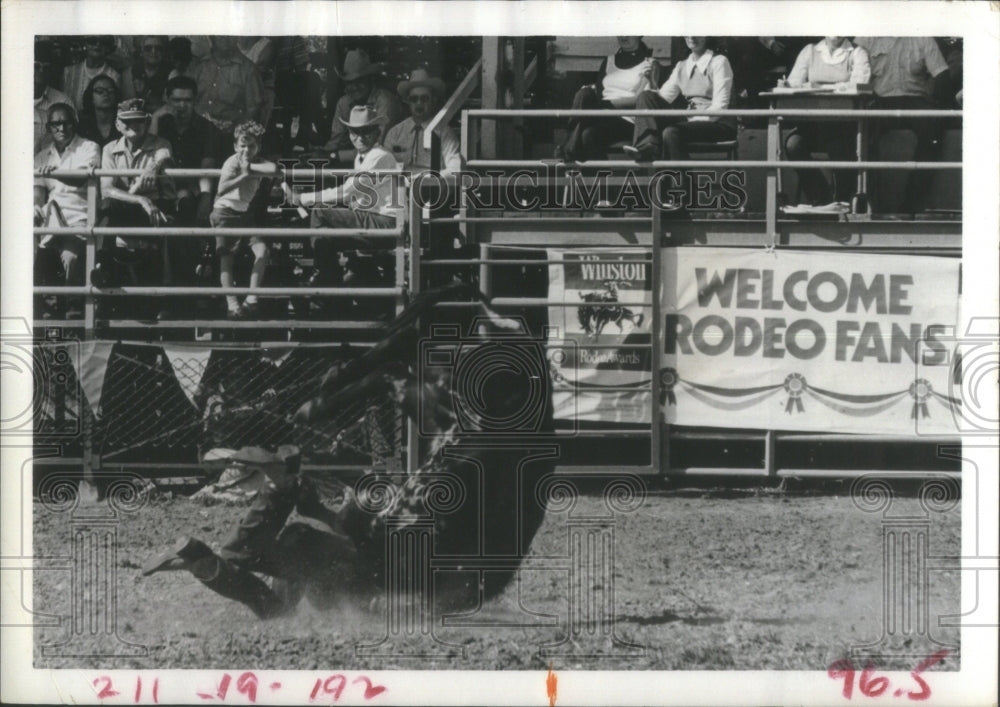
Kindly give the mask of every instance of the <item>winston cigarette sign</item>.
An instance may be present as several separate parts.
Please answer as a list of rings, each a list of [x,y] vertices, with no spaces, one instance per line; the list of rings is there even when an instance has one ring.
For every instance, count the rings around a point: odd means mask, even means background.
[[[649,423],[651,416],[651,307],[652,267],[650,251],[641,249],[553,249],[548,252],[549,259],[565,261],[549,265],[549,298],[562,304],[549,308],[549,323],[554,336],[573,342],[573,347],[559,347],[560,356],[553,358],[554,410],[557,420],[575,416],[577,420],[628,423]]]

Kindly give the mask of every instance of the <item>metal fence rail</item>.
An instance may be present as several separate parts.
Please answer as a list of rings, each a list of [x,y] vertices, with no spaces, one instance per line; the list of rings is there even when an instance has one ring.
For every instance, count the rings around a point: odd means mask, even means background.
[[[448,278],[453,267],[471,267],[485,293],[493,294],[497,267],[545,267],[563,260],[509,258],[492,243],[493,235],[514,225],[542,235],[533,247],[544,251],[545,237],[563,229],[578,232],[624,229],[647,234],[653,272],[657,272],[665,225],[662,212],[653,207],[648,216],[618,215],[597,219],[553,215],[477,216],[456,178],[442,178],[442,183],[459,190],[464,201],[452,218],[425,212],[398,172],[378,173],[400,179],[400,211],[394,229],[239,228],[225,229],[168,226],[161,228],[112,228],[96,225],[100,177],[138,175],[141,171],[96,169],[52,172],[52,176],[88,178],[88,222],[78,227],[35,227],[34,235],[82,235],[87,241],[84,272],[94,269],[98,239],[122,235],[166,239],[264,236],[277,239],[350,236],[370,238],[395,258],[392,287],[243,287],[127,286],[111,288],[40,285],[33,290],[37,296],[72,295],[85,297],[83,320],[36,323],[80,328],[78,343],[40,343],[37,357],[54,377],[36,391],[35,445],[60,444],[67,458],[82,458],[85,470],[128,465],[155,470],[191,470],[209,445],[270,444],[292,441],[304,447],[307,463],[328,468],[360,468],[374,463],[411,464],[417,458],[414,429],[407,430],[393,403],[346,411],[328,426],[300,429],[287,421],[340,350],[332,345],[298,348],[288,343],[242,346],[220,341],[182,356],[174,344],[127,343],[100,331],[95,304],[100,297],[216,297],[254,293],[262,297],[357,299],[401,307],[409,293],[419,292],[429,273]],[[777,200],[779,170],[787,168],[916,171],[961,169],[962,162],[823,161],[781,161],[780,126],[783,119],[871,120],[961,118],[961,111],[894,111],[793,110],[681,111],[472,110],[463,112],[463,154],[474,169],[552,168],[546,160],[481,160],[475,155],[476,121],[584,116],[639,115],[768,118],[767,160],[654,161],[642,168],[739,168],[765,171],[767,195],[764,219],[720,222],[761,236],[777,247],[788,246],[779,237],[784,227]],[[577,437],[619,435],[623,439],[648,434],[651,473],[760,473],[771,476],[802,471],[777,461],[781,444],[864,442],[868,438],[720,430],[698,432],[665,426],[654,401],[652,423],[644,431],[630,428],[580,431]],[[197,326],[235,334],[261,331],[345,330],[343,339],[357,343],[377,332],[386,318],[342,321],[293,319],[238,323],[209,319],[127,324],[129,332]],[[668,447],[683,440],[697,441],[703,433],[705,441],[733,440],[761,444],[762,464],[757,468],[671,465]],[[80,346],[114,345],[99,405],[93,405],[68,352]],[[468,245],[480,244],[479,257],[443,258],[423,255],[429,229],[451,226],[461,230]],[[514,311],[568,305],[526,293],[494,298],[495,306]],[[296,169],[283,172],[295,184],[322,176],[344,176],[352,170]],[[960,247],[899,245],[902,251],[959,254]],[[587,168],[634,169],[631,160],[588,161]],[[167,170],[170,177],[218,177],[220,170]],[[799,246],[843,250],[851,245],[834,241]],[[289,353],[280,366],[269,366],[275,350]],[[892,226],[902,233],[919,232],[919,223]],[[653,323],[659,328],[659,303],[653,296]],[[658,376],[652,376],[651,400],[658,400]],[[874,243],[872,249],[898,249],[895,244]],[[571,179],[563,175],[549,180],[559,186]],[[349,430],[338,437],[330,431],[341,426]],[[830,469],[832,475],[850,474],[848,469]],[[872,225],[863,223],[852,226],[865,232]],[[688,223],[678,230],[704,227]],[[906,441],[879,437],[880,442]],[[441,306],[471,306],[460,302]]]

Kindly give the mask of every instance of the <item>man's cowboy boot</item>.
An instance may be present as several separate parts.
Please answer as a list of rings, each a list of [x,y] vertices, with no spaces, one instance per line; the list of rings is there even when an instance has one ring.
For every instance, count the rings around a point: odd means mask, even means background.
[[[203,584],[222,596],[245,604],[260,618],[271,618],[285,611],[286,604],[260,579],[250,572],[239,569],[229,562],[219,557],[204,543],[196,539],[183,537],[171,549],[152,558],[143,566],[143,575],[147,576],[159,571],[189,570]]]
[[[153,557],[144,564],[142,574],[147,576],[160,571],[173,571],[189,569],[199,559],[215,556],[213,551],[204,543],[199,540],[184,536],[168,550]]]
[[[222,596],[242,603],[250,608],[258,618],[266,619],[273,618],[293,609],[295,604],[287,604],[262,580],[250,572],[240,569],[222,558],[214,556],[198,560],[191,568],[192,574],[207,587]]]

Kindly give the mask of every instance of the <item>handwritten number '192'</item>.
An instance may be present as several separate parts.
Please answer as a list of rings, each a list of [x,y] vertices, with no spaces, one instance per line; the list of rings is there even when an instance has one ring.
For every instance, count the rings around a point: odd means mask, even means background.
[[[324,695],[331,695],[335,702],[339,700],[347,684],[347,678],[341,674],[335,674],[323,680],[317,678],[309,697],[310,701],[316,701]],[[375,685],[365,676],[361,676],[352,681],[352,684],[364,683],[364,699],[369,700],[386,691],[387,687],[380,685]]]

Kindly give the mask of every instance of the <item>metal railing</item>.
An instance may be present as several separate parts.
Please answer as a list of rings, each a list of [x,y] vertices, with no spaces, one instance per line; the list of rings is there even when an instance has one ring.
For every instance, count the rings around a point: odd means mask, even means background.
[[[464,197],[457,217],[425,216],[418,200],[401,185],[400,214],[393,229],[255,228],[225,229],[166,226],[162,228],[103,227],[97,225],[99,179],[103,176],[137,176],[140,170],[92,170],[55,171],[49,176],[88,177],[88,222],[78,227],[35,227],[34,234],[79,235],[86,237],[85,273],[90,273],[96,264],[96,239],[118,235],[173,238],[220,236],[287,238],[355,236],[376,239],[395,252],[395,274],[393,287],[354,288],[340,287],[174,287],[164,286],[99,288],[94,286],[35,286],[36,295],[83,295],[86,299],[83,321],[40,321],[47,326],[83,327],[83,341],[95,340],[97,320],[93,300],[100,296],[213,296],[254,294],[264,297],[308,297],[394,299],[399,310],[408,292],[419,291],[423,266],[444,271],[453,267],[479,266],[479,284],[487,295],[493,294],[493,268],[505,266],[545,266],[563,261],[547,258],[528,260],[496,256],[495,229],[516,224],[541,234],[534,248],[541,250],[548,244],[544,238],[559,229],[578,231],[623,228],[648,235],[654,279],[659,277],[660,252],[665,230],[663,213],[654,207],[648,216],[617,216],[599,219],[545,215],[535,217],[479,216]],[[462,112],[462,151],[471,169],[542,167],[550,165],[548,160],[475,160],[476,119],[630,115],[761,117],[768,118],[767,160],[724,160],[656,161],[640,165],[644,168],[729,167],[764,171],[767,182],[766,211],[762,230],[759,223],[746,225],[748,230],[763,236],[766,244],[783,247],[779,234],[783,227],[778,205],[778,173],[783,168],[882,170],[956,170],[963,165],[959,162],[823,161],[781,161],[780,129],[783,118],[820,119],[840,118],[857,120],[961,117],[961,111],[744,110],[732,111],[649,111],[475,110]],[[660,382],[656,375],[651,376],[652,421],[646,433],[650,438],[651,473],[760,473],[773,476],[802,470],[783,469],[775,462],[778,443],[807,440],[807,436],[777,431],[739,432],[716,430],[706,433],[710,439],[739,439],[763,444],[763,464],[759,469],[725,468],[660,468],[670,464],[667,449],[672,440],[695,439],[702,433],[667,429],[657,404]],[[379,322],[342,322],[307,320],[236,322],[219,320],[130,323],[129,328],[176,330],[180,326],[197,326],[215,330],[275,329],[280,330],[340,328],[355,330],[379,328]],[[449,223],[462,227],[467,243],[480,245],[479,258],[424,259],[421,255],[422,230]],[[538,297],[495,297],[493,301],[498,308],[540,308],[567,305]],[[286,177],[345,176],[352,170],[286,170]],[[661,335],[658,296],[647,307],[652,310],[651,352]],[[165,175],[173,177],[217,177],[220,170],[168,170]],[[586,167],[636,168],[632,160],[587,161]],[[418,456],[412,426],[404,441],[411,464]],[[591,433],[636,436],[636,429],[601,429]],[[99,457],[84,453],[86,468],[101,463]],[[817,441],[837,442],[840,436],[815,435]],[[87,415],[80,412],[85,436],[89,434]],[[903,222],[894,227],[904,233],[912,226]],[[952,245],[941,250],[953,254],[961,251]],[[566,184],[568,177],[555,177],[555,184]],[[877,438],[883,442],[904,441],[894,437]],[[841,248],[846,246],[827,242],[824,248]],[[853,441],[866,442],[866,437],[849,436]],[[398,172],[386,173],[401,178]]]

